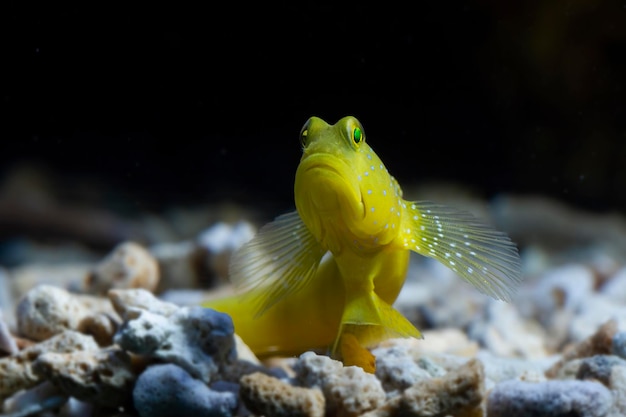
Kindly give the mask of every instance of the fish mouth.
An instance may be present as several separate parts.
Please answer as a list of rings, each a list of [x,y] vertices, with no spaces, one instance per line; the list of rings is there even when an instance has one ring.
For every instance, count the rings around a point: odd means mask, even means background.
[[[346,163],[331,154],[315,154],[306,158],[301,161],[301,165],[304,166],[304,172],[308,173],[313,170],[317,169],[330,172],[344,179],[348,175],[345,171],[348,167]],[[342,166],[343,170],[337,167]]]
[[[358,216],[365,216],[366,212],[366,205],[357,179],[357,175],[352,167],[342,159],[330,154],[316,154],[307,157],[301,161],[299,168],[300,174],[300,184],[306,188],[301,188],[302,191],[306,190],[306,194],[310,197],[313,195],[324,196],[323,199],[327,201],[334,200],[354,215],[357,215],[356,206],[360,207]]]

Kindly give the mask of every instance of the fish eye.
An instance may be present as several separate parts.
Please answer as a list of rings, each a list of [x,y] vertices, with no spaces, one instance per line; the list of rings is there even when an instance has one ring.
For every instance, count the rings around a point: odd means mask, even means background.
[[[310,121],[307,121],[303,126],[300,132],[300,140],[302,147],[306,147],[306,146],[308,142],[308,128],[309,130]]]
[[[352,135],[353,140],[355,144],[359,144],[361,142],[363,134],[362,135],[362,131],[359,127],[355,127],[353,130]]]
[[[361,143],[365,141],[365,134],[361,125],[357,120],[353,118],[350,122],[347,127],[347,134],[352,143],[352,146],[359,147]]]

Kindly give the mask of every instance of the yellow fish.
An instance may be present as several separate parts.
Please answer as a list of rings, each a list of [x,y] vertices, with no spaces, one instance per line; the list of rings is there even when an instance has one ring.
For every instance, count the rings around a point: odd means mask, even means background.
[[[512,291],[521,280],[519,255],[515,246],[506,235],[483,224],[468,213],[429,202],[411,202],[403,199],[401,188],[366,141],[364,130],[357,118],[347,116],[331,126],[318,117],[311,117],[303,126],[300,136],[303,152],[296,174],[294,186],[296,211],[280,216],[260,230],[258,234],[235,254],[231,263],[231,279],[243,293],[232,297],[208,302],[203,305],[232,315],[236,331],[255,353],[262,355],[273,353],[298,354],[310,349],[330,349],[332,355],[373,372],[373,357],[366,349],[389,337],[421,337],[420,332],[392,306],[404,283],[411,251],[436,259],[484,293],[498,299],[508,300]]]

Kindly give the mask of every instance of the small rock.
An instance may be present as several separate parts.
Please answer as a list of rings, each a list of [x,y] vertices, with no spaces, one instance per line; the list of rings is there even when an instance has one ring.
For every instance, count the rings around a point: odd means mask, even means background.
[[[228,271],[231,254],[255,236],[256,230],[249,222],[241,221],[233,225],[221,222],[217,223],[201,233],[197,239],[199,246],[204,248],[208,251],[209,255],[207,259],[209,269],[215,272],[218,277],[224,278],[228,276]]]
[[[43,354],[49,352],[57,352],[61,353],[79,351],[94,351],[98,349],[98,346],[92,337],[72,331],[66,331],[45,341],[31,346],[14,355],[0,359],[0,400],[7,397],[20,390],[32,387],[42,381],[42,377],[33,371],[33,363]]]
[[[626,330],[626,307],[622,303],[618,303],[613,301],[604,295],[595,293],[591,295],[581,306],[568,324],[568,332],[571,340],[577,342],[582,340],[593,334],[596,329],[608,320],[615,320],[617,324],[617,328],[621,330]]]
[[[130,289],[122,290],[117,289],[108,291],[108,296],[116,312],[122,317],[126,317],[128,312],[132,311],[135,316],[137,309],[144,310],[149,312],[167,317],[178,311],[180,307],[172,303],[161,301],[148,291],[144,289]]]
[[[11,355],[18,353],[18,347],[14,337],[9,330],[9,328],[3,317],[2,310],[0,310],[0,356],[4,356],[1,354],[4,353]]]
[[[91,314],[78,299],[62,288],[46,285],[39,285],[28,292],[20,301],[17,307],[17,320],[19,333],[31,339],[39,341],[47,339],[66,330],[76,330],[81,320]]]
[[[577,358],[564,363],[563,365],[558,368],[558,372],[555,373],[553,377],[551,376],[552,379],[563,380],[572,380],[577,379],[578,372],[582,363],[585,358]]]
[[[41,285],[29,291],[22,299],[18,305],[18,331],[24,336],[34,340],[40,341],[67,330],[76,330],[82,333],[93,335],[97,342],[104,347],[111,344],[113,336],[117,328],[119,319],[107,300],[85,295],[73,294],[61,288],[47,285]]]
[[[256,365],[260,365],[261,363],[254,353],[250,348],[243,340],[238,334],[234,334],[235,343],[237,354],[238,360],[244,360]]]
[[[168,317],[137,308],[126,313],[127,320],[115,336],[115,342],[123,348],[136,354],[158,359],[177,364],[195,377],[209,384],[219,374],[220,368],[235,361],[236,355],[233,324],[230,316],[213,310],[199,307],[182,307]]]
[[[416,362],[419,366],[428,371],[431,376],[436,377],[444,376],[447,372],[453,371],[466,364],[469,358],[443,353],[432,353],[427,356],[423,356],[417,359]]]
[[[396,390],[402,391],[420,380],[432,377],[428,372],[417,365],[413,360],[412,356],[408,353],[406,348],[398,347],[392,347],[390,348],[379,348],[372,351],[376,358],[376,369],[375,373],[377,377],[381,382],[384,389],[388,392]]]
[[[622,366],[616,366],[611,369],[611,374],[609,382],[609,388],[613,394],[614,402],[612,412],[610,415],[617,416],[622,416],[626,415],[626,367]]]
[[[159,271],[157,262],[149,252],[139,244],[132,242],[126,242],[119,245],[105,258],[92,269],[87,275],[85,281],[86,290],[90,293],[100,295],[105,295],[111,288],[143,288],[149,291],[154,291],[158,285],[159,279]]]
[[[605,295],[614,302],[623,304],[626,303],[626,267],[623,267],[616,272],[599,290],[599,292]]]
[[[249,222],[241,221],[233,225],[221,222],[215,224],[198,235],[198,241],[200,245],[208,249],[211,253],[218,254],[227,251],[234,251],[253,238],[256,233],[255,229]]]
[[[416,362],[419,367],[424,370],[432,377],[439,377],[443,376],[447,373],[446,369],[429,357],[423,357],[419,358]]]
[[[575,344],[565,351],[561,359],[545,372],[548,378],[554,378],[558,373],[560,368],[566,363],[574,359],[588,357],[599,354],[610,354],[611,350],[613,337],[617,332],[617,324],[615,320],[610,320],[599,327],[595,333],[584,340]]]
[[[617,356],[622,357],[620,358],[626,359],[626,331],[621,331],[614,334],[612,341],[612,353]]]
[[[219,392],[212,390],[203,382],[194,378],[183,369],[173,364],[151,365],[139,376],[132,394],[134,405],[141,417],[200,416],[231,417],[237,406],[237,396],[231,392]]]
[[[69,396],[74,397],[80,400],[111,408],[124,407],[131,404],[131,392],[136,376],[131,364],[131,360],[128,354],[118,348],[93,351],[79,351],[67,353],[43,353],[33,364],[34,372],[58,386]]]
[[[486,377],[488,381],[497,383],[513,379],[527,380],[536,382],[546,380],[545,371],[557,360],[554,358],[528,359],[505,357],[498,356],[486,351],[481,351],[477,357],[483,363]]]
[[[157,261],[159,266],[160,276],[159,284],[155,292],[161,294],[164,290],[207,288],[212,282],[213,272],[208,269],[207,263],[208,251],[195,242],[189,241],[181,241],[179,242],[160,242],[150,247],[150,251]]]
[[[562,381],[556,380],[534,383],[512,380],[497,384],[488,397],[487,410],[488,417],[523,417],[527,416],[542,417],[568,417],[572,416],[587,417],[601,417],[607,415],[612,405],[613,400],[611,392],[601,384],[596,382],[572,380]]]
[[[272,368],[268,368],[263,365],[253,363],[246,360],[238,360],[231,362],[221,364],[219,375],[220,379],[225,381],[238,383],[243,376],[252,373],[259,372],[279,379],[288,378],[287,372],[284,369],[276,367]]]
[[[57,387],[50,382],[46,381],[35,386],[29,389],[20,391],[5,401],[3,405],[0,400],[0,412],[2,416],[23,416],[36,415],[50,409],[57,408],[62,404],[68,400],[67,396]]]
[[[295,387],[276,378],[257,372],[244,376],[241,380],[240,394],[244,403],[249,410],[259,415],[265,415],[275,417],[288,417],[292,416],[313,417],[323,417],[325,413],[325,399],[321,391],[316,388],[309,388]]]
[[[295,378],[301,385],[311,388],[316,387],[321,389],[326,399],[327,407],[330,413],[335,412],[343,416],[359,416],[382,405],[385,400],[385,393],[379,380],[372,374],[366,373],[362,368],[355,366],[344,367],[341,362],[310,352],[304,352],[294,366]]]
[[[82,333],[91,335],[100,346],[110,346],[113,342],[113,338],[118,328],[119,324],[111,315],[105,314],[99,314],[97,313],[92,315],[87,316],[81,320],[77,330]]]
[[[537,306],[540,321],[545,324],[549,323],[555,312],[562,309],[572,311],[576,310],[593,292],[594,284],[595,279],[591,270],[585,266],[574,264],[559,267],[548,271],[538,283],[534,290],[533,299]]]
[[[473,415],[482,415],[480,408],[484,395],[484,376],[482,364],[478,360],[472,359],[456,370],[449,372],[444,377],[421,380],[406,390],[401,395],[390,398],[382,407],[364,415],[368,417],[418,416]]]
[[[478,351],[478,344],[474,340],[469,340],[466,334],[457,328],[445,328],[441,329],[427,330],[422,332],[424,339],[406,338],[399,338],[387,339],[379,344],[379,348],[387,348],[397,346],[406,347],[415,360],[423,355],[430,355],[434,353],[440,353],[451,354],[459,356],[471,357],[476,355]]]
[[[594,355],[594,356],[582,359],[576,376],[577,379],[595,379],[607,385],[609,385],[612,369],[617,366],[626,367],[626,360],[613,355]]]
[[[13,282],[12,278],[6,270],[2,267],[0,267],[0,315],[9,327],[15,329],[14,303]]]
[[[468,333],[471,339],[479,341],[481,345],[496,355],[506,357],[513,357],[536,358],[545,357],[547,353],[544,345],[545,333],[540,325],[535,321],[522,318],[513,304],[495,300],[491,300],[486,303],[483,311],[484,317],[475,318],[470,325]]]

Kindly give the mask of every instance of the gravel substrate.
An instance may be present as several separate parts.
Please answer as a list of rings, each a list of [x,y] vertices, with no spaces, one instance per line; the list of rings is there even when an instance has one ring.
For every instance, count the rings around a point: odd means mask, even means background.
[[[125,242],[98,260],[83,258],[48,264],[34,262],[0,270],[0,411],[3,416],[160,416],[183,415],[230,416],[264,415],[269,416],[626,416],[626,234],[621,216],[594,216],[552,202],[523,197],[503,197],[489,205],[476,200],[468,203],[520,243],[525,280],[511,303],[497,302],[479,293],[437,262],[414,256],[405,287],[394,305],[423,331],[424,339],[391,339],[371,351],[376,357],[376,374],[338,362],[316,351],[289,358],[256,358],[236,335],[229,316],[196,306],[201,300],[230,290],[223,282],[229,254],[254,233],[255,227],[245,222],[217,223],[198,234],[197,239],[147,245]],[[215,290],[207,291],[207,271],[212,271]]]

